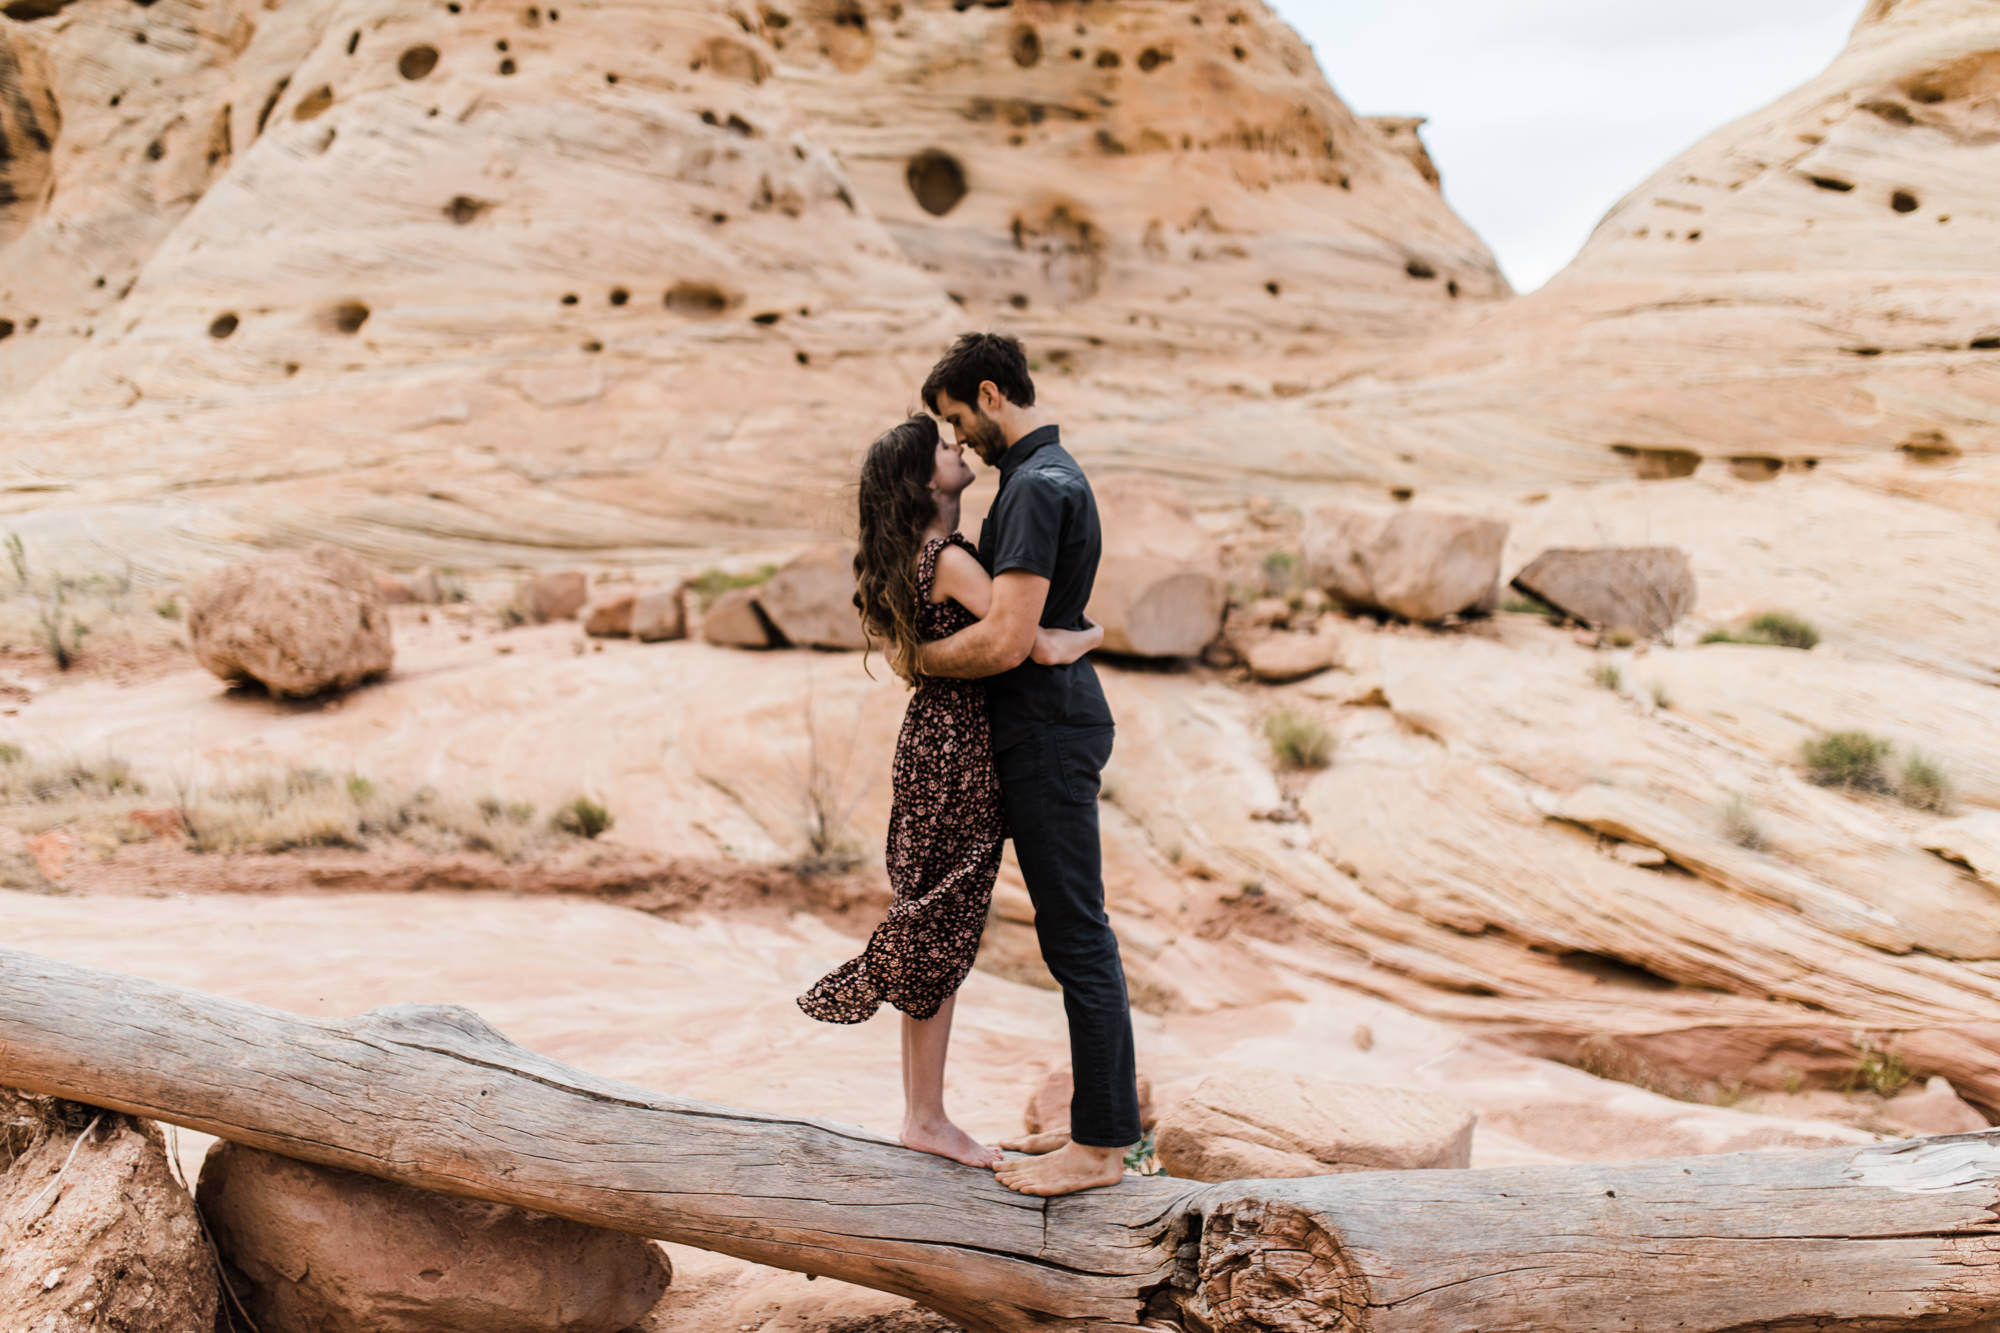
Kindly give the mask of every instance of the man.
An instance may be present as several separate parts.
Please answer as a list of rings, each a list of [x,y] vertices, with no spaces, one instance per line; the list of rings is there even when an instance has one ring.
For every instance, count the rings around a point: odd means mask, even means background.
[[[1074,1074],[1071,1137],[1053,1150],[1045,1139],[1021,1144],[1036,1156],[1008,1160],[996,1172],[1003,1183],[1022,1193],[1049,1196],[1117,1183],[1126,1150],[1141,1138],[1130,1014],[1118,944],[1105,914],[1097,804],[1101,772],[1112,751],[1113,721],[1090,661],[1046,667],[1029,660],[1037,627],[1081,628],[1102,549],[1098,515],[1089,483],[1039,408],[1021,344],[1002,334],[966,334],[933,369],[923,389],[924,402],[999,476],[998,490],[978,541],[980,558],[993,578],[992,609],[979,623],[922,649],[918,668],[934,677],[987,678],[993,741],[1006,818],[1035,914],[1043,959],[1063,990]]]

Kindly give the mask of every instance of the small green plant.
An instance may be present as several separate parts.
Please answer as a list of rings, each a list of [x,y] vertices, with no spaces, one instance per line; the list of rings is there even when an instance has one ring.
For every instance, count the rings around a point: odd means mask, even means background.
[[[177,597],[170,595],[154,603],[154,612],[162,619],[173,621],[181,620],[182,611]]]
[[[1603,631],[1600,637],[1602,643],[1615,648],[1629,648],[1637,642],[1637,635],[1631,629],[1621,626],[1613,626]]]
[[[1165,1176],[1166,1172],[1156,1158],[1156,1133],[1149,1130],[1139,1142],[1126,1153],[1123,1163],[1126,1170],[1144,1176]]]
[[[10,743],[0,743],[0,763],[12,764],[20,761],[26,753],[20,746]]]
[[[349,798],[357,804],[361,804],[371,799],[376,793],[376,787],[373,781],[359,774],[349,774],[346,779],[346,790]]]
[[[25,590],[29,582],[28,565],[24,545],[18,533],[10,531],[6,543],[9,557],[13,567],[18,585]]]
[[[1751,851],[1762,851],[1768,848],[1769,842],[1751,806],[1741,795],[1731,797],[1720,814],[1723,835],[1736,845]]]
[[[1553,623],[1563,618],[1562,613],[1549,604],[1532,595],[1515,591],[1504,597],[1499,604],[1499,609],[1504,612],[1538,616]]]
[[[1804,743],[1802,757],[1810,781],[1822,786],[1881,793],[1891,789],[1883,766],[1893,750],[1888,741],[1861,731],[1841,731],[1820,734]]]
[[[584,795],[578,795],[557,809],[551,819],[552,824],[561,831],[593,840],[612,827],[615,821],[613,816],[605,806]]]
[[[1950,778],[1940,765],[1921,753],[1912,753],[1906,758],[1896,785],[1896,793],[1901,801],[1912,808],[1937,813],[1944,813],[1951,806],[1952,786]]]
[[[1914,1075],[1898,1055],[1867,1042],[1860,1042],[1857,1047],[1856,1064],[1849,1074],[1843,1090],[1851,1092],[1863,1087],[1883,1098],[1892,1097],[1913,1081]]]
[[[696,595],[702,609],[706,610],[723,593],[741,588],[762,586],[777,572],[777,565],[766,563],[751,572],[733,572],[711,567],[689,581],[688,586]]]
[[[477,808],[483,819],[493,823],[506,823],[524,826],[533,820],[536,808],[532,803],[523,801],[505,801],[496,796],[488,795],[477,801]]]
[[[1282,768],[1295,770],[1326,768],[1330,764],[1333,748],[1332,737],[1323,724],[1313,717],[1292,711],[1285,711],[1273,715],[1264,722],[1264,734]]]
[[[83,639],[90,628],[66,607],[66,585],[59,580],[41,599],[39,618],[42,646],[59,670],[66,671],[74,664],[80,652]]]
[[[1701,644],[1729,643],[1811,650],[1820,640],[1819,631],[1809,622],[1787,611],[1765,611],[1754,616],[1739,631],[1721,627],[1702,635]]]
[[[1600,687],[1613,692],[1621,691],[1623,682],[1622,671],[1616,663],[1604,663],[1594,668],[1591,673],[1591,680]]]
[[[1304,575],[1303,564],[1299,557],[1290,551],[1280,549],[1269,552],[1264,558],[1262,564],[1263,591],[1265,596],[1289,598],[1302,593]]]

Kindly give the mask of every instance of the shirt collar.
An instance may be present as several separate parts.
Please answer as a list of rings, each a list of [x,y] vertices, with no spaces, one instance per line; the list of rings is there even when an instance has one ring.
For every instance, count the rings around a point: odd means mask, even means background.
[[[998,466],[1003,476],[1010,476],[1035,453],[1045,446],[1059,443],[1059,426],[1051,424],[1036,429],[1018,439],[1002,456]]]

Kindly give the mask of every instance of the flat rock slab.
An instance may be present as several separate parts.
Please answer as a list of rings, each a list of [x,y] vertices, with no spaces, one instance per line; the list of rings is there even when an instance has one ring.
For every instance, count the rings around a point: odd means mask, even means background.
[[[1512,580],[1513,586],[1591,627],[1627,629],[1644,637],[1663,634],[1695,608],[1697,587],[1688,553],[1676,547],[1607,547],[1603,548],[1555,548],[1541,553]]]
[[[242,1277],[237,1291],[261,1329],[328,1333],[616,1333],[640,1319],[658,1302],[671,1280],[669,1264],[660,1249],[642,1238],[500,1204],[448,1197],[348,1171],[315,1165],[219,1140],[203,1163],[197,1194],[224,1260]]]
[[[1183,1102],[1164,1113],[1157,1128],[1156,1151],[1160,1163],[1172,1176],[1212,1182],[1250,1178],[1301,1177],[1353,1171],[1469,1167],[1475,1116],[1469,1111],[1433,1094],[1398,1088],[1345,1083],[1301,1074],[1248,1070],[1208,1076]]]

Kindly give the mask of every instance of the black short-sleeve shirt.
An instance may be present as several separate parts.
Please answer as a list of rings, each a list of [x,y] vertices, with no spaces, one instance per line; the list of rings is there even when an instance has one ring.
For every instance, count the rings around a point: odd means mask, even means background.
[[[1059,442],[1059,429],[1051,424],[1023,436],[1000,458],[998,491],[979,538],[980,559],[992,576],[1018,569],[1050,579],[1050,587],[1040,624],[1047,628],[1082,629],[1101,554],[1101,528],[1093,494],[1081,468]],[[987,681],[995,749],[1019,743],[1047,725],[1111,725],[1112,717],[1092,664],[1088,658],[1056,668],[1028,661]]]

